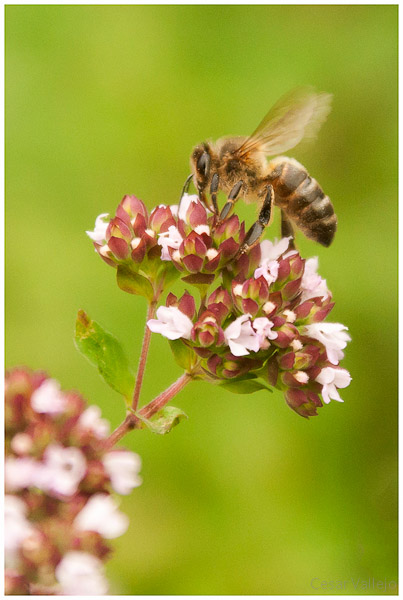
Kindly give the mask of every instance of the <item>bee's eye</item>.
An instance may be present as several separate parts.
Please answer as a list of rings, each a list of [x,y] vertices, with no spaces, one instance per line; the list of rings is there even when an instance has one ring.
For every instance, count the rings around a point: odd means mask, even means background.
[[[204,152],[200,157],[198,160],[197,165],[197,169],[199,173],[205,176],[207,176],[208,173],[210,168],[210,155],[206,152]]]

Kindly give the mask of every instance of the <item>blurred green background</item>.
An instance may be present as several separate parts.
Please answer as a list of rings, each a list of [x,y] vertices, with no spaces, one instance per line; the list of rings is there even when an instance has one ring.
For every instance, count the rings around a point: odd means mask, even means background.
[[[397,317],[397,6],[6,6],[6,302],[7,364],[44,368],[66,388],[78,388],[116,427],[125,415],[120,397],[104,385],[94,368],[77,352],[72,342],[76,312],[81,307],[119,338],[136,366],[144,327],[146,301],[118,290],[113,270],[99,259],[85,234],[100,212],[113,212],[124,194],[135,193],[150,207],[160,202],[175,203],[189,169],[188,158],[193,145],[206,138],[249,134],[278,97],[296,85],[309,84],[334,94],[334,109],[313,147],[288,153],[302,162],[332,198],[340,223],[334,243],[328,250],[298,236],[302,256],[316,255],[337,304],[329,320],[347,324],[353,339],[342,365],[351,371],[353,382],[342,394],[345,404],[333,402],[308,422],[287,408],[280,393],[237,396],[202,383],[193,383],[174,400],[190,417],[165,438],[143,431],[128,436],[122,444],[142,454],[144,484],[121,502],[131,519],[130,530],[116,542],[116,551],[107,568],[113,594],[367,594],[396,593],[396,585],[383,589],[362,586],[368,579],[396,581]],[[180,375],[163,337],[154,336],[143,391],[143,403],[150,400]],[[240,204],[238,212],[252,224],[254,208]],[[331,590],[330,582],[348,581],[343,590]],[[267,236],[279,235],[278,218]]]

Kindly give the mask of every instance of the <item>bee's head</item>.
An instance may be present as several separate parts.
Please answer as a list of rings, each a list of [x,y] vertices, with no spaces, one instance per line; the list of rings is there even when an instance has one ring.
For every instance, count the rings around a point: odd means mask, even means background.
[[[210,148],[206,142],[195,147],[191,156],[190,162],[194,177],[194,183],[200,193],[206,188],[210,179],[211,163],[211,155]]]

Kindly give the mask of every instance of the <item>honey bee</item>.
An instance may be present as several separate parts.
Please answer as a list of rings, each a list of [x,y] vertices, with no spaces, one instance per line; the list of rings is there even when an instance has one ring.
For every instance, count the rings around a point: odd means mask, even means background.
[[[194,148],[190,160],[192,172],[185,185],[186,191],[192,178],[202,202],[214,211],[219,221],[227,218],[239,196],[246,202],[258,202],[260,206],[259,218],[246,234],[243,251],[257,244],[264,229],[271,221],[273,204],[280,207],[282,216],[281,232],[283,236],[293,236],[293,226],[297,227],[309,238],[327,247],[331,244],[336,230],[337,220],[332,204],[315,179],[311,178],[304,166],[291,157],[279,156],[267,162],[266,157],[274,156],[295,147],[302,139],[314,138],[329,112],[332,96],[326,93],[318,93],[308,86],[293,90],[281,98],[270,110],[250,137],[226,137],[214,142],[204,142]],[[217,204],[217,193],[220,189],[228,195],[228,199],[220,213]],[[206,192],[209,187],[212,207],[208,203]]]

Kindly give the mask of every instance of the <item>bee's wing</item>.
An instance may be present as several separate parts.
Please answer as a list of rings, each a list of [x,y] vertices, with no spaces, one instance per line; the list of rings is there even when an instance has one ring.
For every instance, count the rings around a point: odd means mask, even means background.
[[[237,156],[241,156],[251,151],[258,149],[270,156],[284,152],[294,147],[304,138],[314,138],[331,109],[332,95],[324,92],[316,93],[312,87],[301,87],[293,90],[281,98],[271,109],[250,137],[236,151]]]

